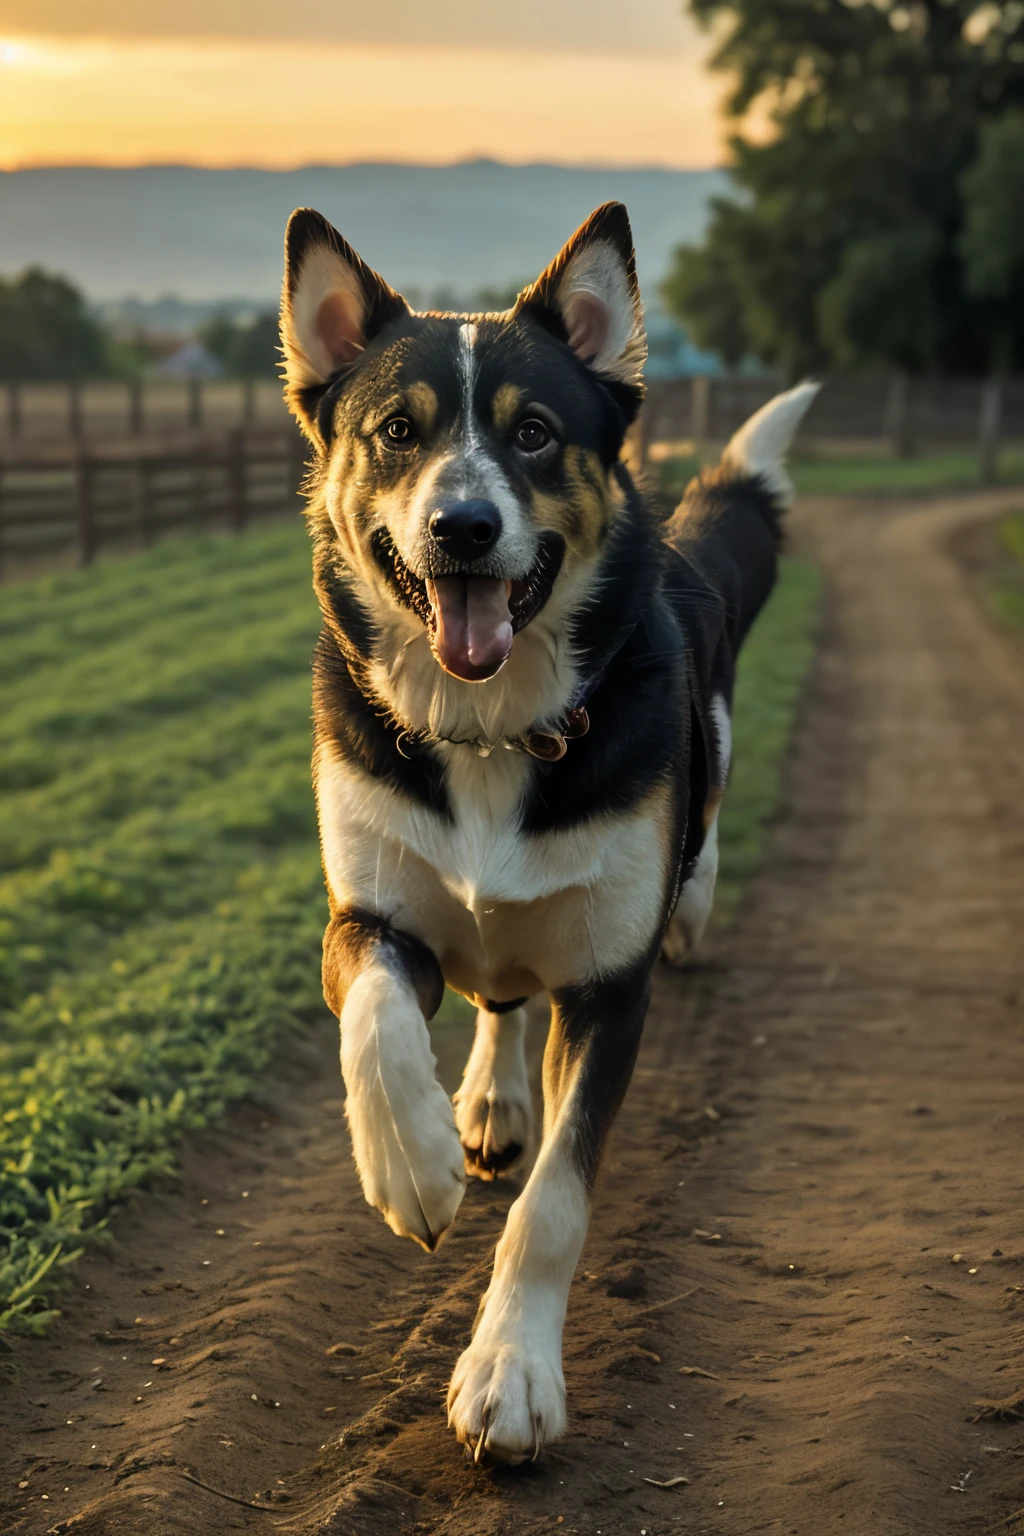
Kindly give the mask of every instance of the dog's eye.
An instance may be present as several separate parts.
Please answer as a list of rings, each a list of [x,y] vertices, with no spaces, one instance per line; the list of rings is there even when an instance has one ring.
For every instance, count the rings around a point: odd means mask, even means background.
[[[405,447],[410,445],[414,439],[414,430],[412,424],[407,418],[400,416],[394,416],[386,421],[380,430],[381,439],[390,447]]]
[[[514,441],[517,448],[526,453],[535,453],[546,447],[551,440],[551,433],[543,422],[535,418],[531,418],[522,422],[516,430]]]

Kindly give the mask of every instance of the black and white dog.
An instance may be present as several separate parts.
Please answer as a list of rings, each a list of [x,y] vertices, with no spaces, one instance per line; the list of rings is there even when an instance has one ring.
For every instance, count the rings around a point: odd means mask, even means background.
[[[789,491],[783,457],[816,386],[804,385],[770,402],[729,444],[719,469],[695,482],[666,525],[639,496],[619,455],[642,400],[646,347],[628,215],[614,202],[598,209],[506,314],[415,314],[318,213],[299,209],[288,223],[282,321],[288,401],[314,449],[309,511],[323,628],[314,659],[315,785],[331,914],[324,943],[324,995],[339,1020],[348,1117],[362,1190],[394,1230],[432,1250],[457,1213],[468,1173],[493,1178],[531,1142],[531,1110],[523,1047],[525,1001],[544,991],[551,1001],[541,1146],[527,1183],[511,1209],[472,1341],[456,1365],[448,1396],[449,1423],[466,1446],[512,1462],[535,1455],[567,1425],[560,1346],[567,1295],[587,1229],[589,1201],[603,1143],[631,1076],[659,947],[681,962],[699,938],[710,911],[717,861],[715,820],[730,764],[729,710],[736,652],[775,580],[779,517]],[[437,1081],[427,1026],[448,982],[478,1007],[475,1038],[454,1107]]]

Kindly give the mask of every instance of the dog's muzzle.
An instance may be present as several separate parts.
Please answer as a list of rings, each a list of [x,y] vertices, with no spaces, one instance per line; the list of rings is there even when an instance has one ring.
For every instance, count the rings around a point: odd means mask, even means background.
[[[564,556],[564,539],[549,530],[541,535],[537,558],[525,577],[509,579],[472,569],[475,562],[455,563],[437,540],[438,559],[431,574],[421,578],[403,561],[386,529],[377,529],[372,538],[373,554],[397,597],[423,620],[427,627],[434,655],[444,670],[465,681],[480,682],[494,676],[508,660],[515,635],[535,617],[549,597]],[[466,514],[462,536],[472,538],[469,525],[480,513]],[[460,503],[460,508],[486,506],[490,503]],[[500,532],[500,515],[493,509],[498,520],[496,538]],[[437,515],[431,519],[431,536]]]

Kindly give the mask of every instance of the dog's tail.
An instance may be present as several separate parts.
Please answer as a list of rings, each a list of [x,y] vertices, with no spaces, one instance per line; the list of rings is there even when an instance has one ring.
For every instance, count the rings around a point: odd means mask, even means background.
[[[786,461],[792,442],[804,416],[821,388],[815,381],[805,381],[795,387],[774,397],[756,412],[733,436],[723,452],[720,473],[722,480],[754,479],[783,510],[793,500],[794,488],[786,467]]]
[[[785,462],[795,433],[821,386],[813,382],[805,382],[769,401],[741,427],[726,446],[719,466],[693,479],[664,531],[667,543],[718,593],[725,605],[730,644],[734,655],[774,584],[783,515],[795,492]]]

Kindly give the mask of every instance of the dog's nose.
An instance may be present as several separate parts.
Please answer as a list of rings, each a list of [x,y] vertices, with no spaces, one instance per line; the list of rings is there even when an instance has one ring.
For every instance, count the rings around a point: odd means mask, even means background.
[[[483,498],[447,502],[431,515],[428,528],[432,537],[446,555],[458,561],[471,562],[479,559],[491,550],[501,534],[502,524],[498,507]]]

